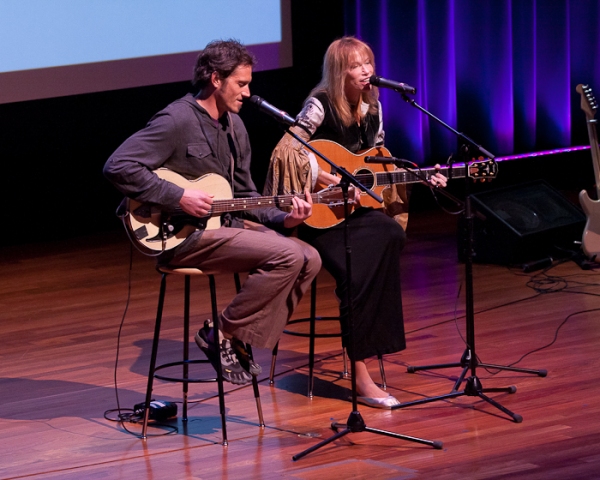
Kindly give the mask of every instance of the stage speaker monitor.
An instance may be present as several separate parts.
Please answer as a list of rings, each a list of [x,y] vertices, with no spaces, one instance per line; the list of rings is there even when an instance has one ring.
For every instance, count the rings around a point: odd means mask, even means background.
[[[561,194],[543,180],[475,194],[471,195],[471,203],[473,211],[476,215],[473,227],[474,232],[473,237],[474,262],[520,266],[527,262],[538,261],[549,257],[558,258],[566,256],[563,249],[573,250],[577,242],[581,241],[586,218],[584,214]],[[458,250],[460,260],[465,261],[466,230],[464,217],[459,223],[458,234]]]

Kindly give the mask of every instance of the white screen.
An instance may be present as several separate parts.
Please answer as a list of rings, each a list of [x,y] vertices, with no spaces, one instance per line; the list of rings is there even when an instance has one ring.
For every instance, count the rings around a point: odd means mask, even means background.
[[[73,94],[190,80],[197,53],[211,40],[232,38],[242,41],[258,58],[258,71],[291,66],[291,38],[288,0],[1,0],[0,5],[0,103],[4,103]]]

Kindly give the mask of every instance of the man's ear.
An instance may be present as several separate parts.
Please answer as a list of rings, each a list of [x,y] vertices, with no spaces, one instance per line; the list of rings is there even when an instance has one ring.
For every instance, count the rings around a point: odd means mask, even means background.
[[[211,77],[211,81],[212,85],[216,88],[218,88],[221,86],[222,82],[222,80],[219,74],[215,71],[216,72],[212,72]]]

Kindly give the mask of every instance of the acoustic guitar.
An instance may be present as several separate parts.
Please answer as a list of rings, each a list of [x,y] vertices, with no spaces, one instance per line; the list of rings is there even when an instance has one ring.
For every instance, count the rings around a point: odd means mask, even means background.
[[[375,147],[354,154],[335,142],[327,140],[315,140],[309,143],[321,153],[356,177],[362,184],[381,196],[383,190],[397,184],[403,184],[418,183],[423,181],[416,174],[405,170],[397,170],[393,164],[364,163],[367,156],[391,157],[390,152],[384,147]],[[420,169],[419,173],[428,180],[438,172],[449,178],[463,178],[467,176],[474,179],[484,180],[494,178],[497,174],[497,164],[490,160],[478,160],[467,165],[463,164],[455,164],[450,167],[442,167],[438,169],[431,167]],[[315,228],[329,228],[342,222],[345,218],[343,202],[335,205],[315,205],[311,216],[304,223]],[[360,206],[379,208],[384,206],[361,191]],[[331,166],[317,156],[317,161],[323,171],[331,171]],[[355,203],[350,205],[352,211],[358,207]]]
[[[581,96],[581,108],[586,114],[588,134],[589,138],[593,163],[595,180],[596,196],[597,200],[591,199],[586,191],[582,190],[579,195],[579,200],[583,210],[587,217],[586,225],[583,233],[582,242],[582,248],[586,256],[593,261],[600,263],[600,153],[596,128],[596,122],[595,115],[598,105],[590,87],[587,85],[578,84],[576,90]]]
[[[183,242],[190,234],[198,229],[215,229],[221,226],[220,216],[225,213],[270,207],[290,207],[294,197],[305,198],[304,194],[237,198],[233,198],[231,187],[226,179],[216,174],[208,174],[194,180],[189,180],[165,167],[152,172],[160,178],[186,189],[195,189],[204,191],[214,195],[212,208],[208,215],[201,218],[190,215],[179,209],[169,212],[154,206],[127,199],[126,212],[121,216],[129,237],[137,248],[144,254],[155,256],[162,252],[169,251]],[[322,204],[339,205],[343,203],[341,189],[336,186],[311,195],[313,205]]]

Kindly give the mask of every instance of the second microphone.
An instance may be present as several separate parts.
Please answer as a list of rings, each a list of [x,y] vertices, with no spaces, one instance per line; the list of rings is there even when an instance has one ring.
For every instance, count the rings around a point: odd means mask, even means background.
[[[273,117],[280,122],[288,126],[293,126],[295,123],[295,119],[293,118],[283,110],[278,109],[269,103],[259,96],[254,95],[249,98],[250,102],[255,105],[258,109],[267,114]]]
[[[391,89],[397,92],[402,93],[416,94],[416,88],[413,87],[407,84],[390,80],[374,75],[369,78],[369,81],[372,85]]]

